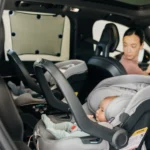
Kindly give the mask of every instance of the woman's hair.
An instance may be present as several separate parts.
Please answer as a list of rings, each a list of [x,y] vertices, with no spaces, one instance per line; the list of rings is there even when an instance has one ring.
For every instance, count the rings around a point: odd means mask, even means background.
[[[127,36],[133,35],[134,34],[138,36],[140,40],[140,44],[142,45],[142,43],[143,43],[145,38],[144,33],[141,29],[137,28],[130,28],[124,33],[124,37]]]

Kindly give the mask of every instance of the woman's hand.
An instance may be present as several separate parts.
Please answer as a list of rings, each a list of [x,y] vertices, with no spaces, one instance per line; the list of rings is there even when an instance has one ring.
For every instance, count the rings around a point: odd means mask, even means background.
[[[147,70],[145,72],[148,74],[150,74],[150,64],[147,68]]]

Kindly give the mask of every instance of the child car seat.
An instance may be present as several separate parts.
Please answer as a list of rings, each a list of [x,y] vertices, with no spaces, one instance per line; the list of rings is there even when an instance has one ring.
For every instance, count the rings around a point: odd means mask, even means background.
[[[86,81],[87,75],[88,70],[86,65],[84,61],[80,60],[67,60],[69,61],[59,62],[61,63],[56,63],[56,65],[62,72],[72,86],[73,88],[76,92],[80,92],[85,81]],[[29,73],[22,62],[18,56],[15,51],[11,50],[8,50],[7,53],[9,60],[13,66],[20,80],[22,80],[26,86],[30,88],[34,91],[40,94],[42,94],[41,90],[38,84],[31,77]],[[53,84],[55,83],[54,81],[48,73],[46,73],[45,77],[46,75],[47,80]]]
[[[55,64],[64,75],[69,82],[72,86],[74,90],[75,91],[80,92],[80,91],[83,86],[83,85],[85,82],[88,70],[85,62],[81,60],[79,60],[73,59],[75,60],[70,60],[62,62],[56,63]],[[47,71],[45,74],[45,76],[47,80],[51,85],[55,85],[56,84],[54,79],[52,77]]]
[[[128,137],[130,137],[129,142],[131,144],[135,134],[142,133],[138,135],[142,137],[136,146],[140,149],[144,149],[144,146],[142,147],[144,140],[147,145],[149,139],[148,135],[150,123],[150,109],[148,105],[150,104],[150,96],[149,92],[150,88],[150,77],[146,76],[138,75],[129,75],[117,77],[113,77],[105,80],[98,84],[88,97],[87,102],[83,107],[85,111],[81,108],[81,105],[77,99],[68,83],[62,75],[52,63],[44,60],[38,63],[35,68],[38,73],[43,73],[39,71],[44,68],[51,73],[57,83],[62,91],[66,99],[78,125],[83,131],[90,134],[90,137],[78,138],[65,138],[61,140],[55,140],[53,136],[48,132],[46,130],[41,120],[37,125],[35,129],[36,137],[40,149],[45,150],[52,149],[56,150],[61,149],[61,150],[70,149],[74,150],[77,149],[82,149],[86,150],[95,149],[104,150],[120,149],[124,147],[127,149]],[[107,118],[111,118],[112,116],[116,115],[112,123],[114,129],[107,129],[93,122],[88,119],[85,113],[89,114],[89,113],[93,114],[97,109],[100,102],[104,97],[109,96],[115,96],[113,95],[120,96],[117,100],[112,102],[108,107],[105,113]],[[50,89],[47,89],[47,86],[45,86],[45,91],[43,90],[45,97]],[[43,77],[41,80],[44,81]],[[41,82],[44,84],[46,82]]]

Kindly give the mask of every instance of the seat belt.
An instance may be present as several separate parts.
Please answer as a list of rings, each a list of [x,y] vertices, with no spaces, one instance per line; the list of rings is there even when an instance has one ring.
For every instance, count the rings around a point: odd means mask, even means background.
[[[1,32],[0,41],[0,60],[4,59],[3,60],[5,59],[5,56],[4,53],[5,55],[4,50],[4,46],[5,38],[4,25],[3,20],[1,20],[0,25],[0,34]]]

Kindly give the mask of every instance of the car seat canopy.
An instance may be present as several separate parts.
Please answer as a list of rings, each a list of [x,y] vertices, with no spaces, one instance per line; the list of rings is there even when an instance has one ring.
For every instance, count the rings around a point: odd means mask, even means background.
[[[122,96],[123,100],[125,97],[130,97],[130,99],[138,92],[142,89],[146,87],[147,86],[149,85],[145,83],[141,83],[141,81],[138,81],[138,77],[137,79],[138,83],[130,83],[128,82],[119,84],[116,82],[114,82],[118,84],[111,84],[113,83],[107,84],[108,83],[104,84],[99,84],[90,94],[87,99],[88,105],[89,108],[91,112],[95,113],[96,109],[97,110],[100,103],[104,98],[111,96],[116,96],[120,97],[120,100]],[[115,77],[109,79],[113,79],[112,81],[112,83],[114,79],[116,79]],[[119,80],[120,80],[121,76],[117,79]],[[125,76],[128,77],[130,77],[130,75]],[[107,83],[107,80],[106,81]]]

